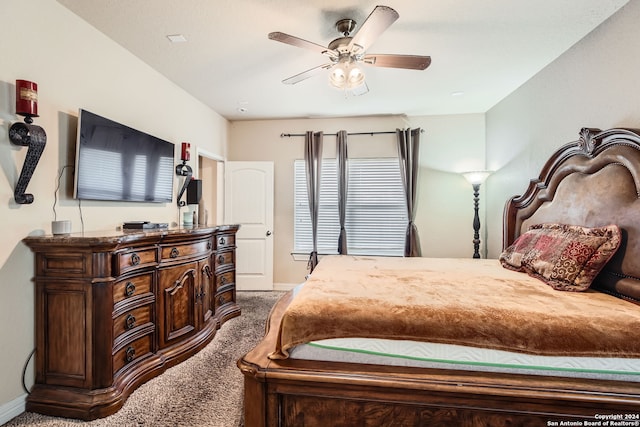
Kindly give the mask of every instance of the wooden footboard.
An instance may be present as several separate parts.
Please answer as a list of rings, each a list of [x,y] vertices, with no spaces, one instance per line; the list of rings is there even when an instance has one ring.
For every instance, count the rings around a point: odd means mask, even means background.
[[[245,423],[246,427],[281,426],[524,426],[583,425],[586,419],[592,422],[607,421],[607,416],[624,417],[634,425],[640,415],[640,384],[634,383],[507,374],[309,361],[290,359],[274,361],[267,357],[273,349],[281,315],[293,296],[289,293],[278,302],[272,311],[264,340],[239,361],[238,365],[245,376]],[[581,424],[562,423],[580,420]]]

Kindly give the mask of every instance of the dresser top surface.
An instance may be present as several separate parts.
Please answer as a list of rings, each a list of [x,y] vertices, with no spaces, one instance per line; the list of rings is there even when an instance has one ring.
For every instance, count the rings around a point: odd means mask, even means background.
[[[176,238],[180,237],[185,238],[192,238],[203,237],[209,234],[224,232],[236,232],[240,225],[196,226],[185,227],[174,227],[155,229],[108,230],[103,230],[89,231],[59,235],[43,234],[36,234],[37,232],[24,238],[23,241],[26,245],[32,248],[35,246],[60,245],[64,246],[69,245],[95,246],[98,245],[119,245],[131,242],[142,241],[148,242],[149,244],[160,243],[164,240]]]

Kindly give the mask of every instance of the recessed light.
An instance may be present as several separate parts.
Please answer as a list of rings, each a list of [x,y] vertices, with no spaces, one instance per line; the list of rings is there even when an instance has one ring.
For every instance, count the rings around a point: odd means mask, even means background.
[[[182,43],[187,41],[187,39],[181,34],[171,34],[173,35],[169,35],[165,36],[169,39],[170,42],[175,43]]]
[[[463,96],[464,94],[464,92],[460,91],[455,91],[457,92],[453,92],[452,91],[451,96],[456,97]]]

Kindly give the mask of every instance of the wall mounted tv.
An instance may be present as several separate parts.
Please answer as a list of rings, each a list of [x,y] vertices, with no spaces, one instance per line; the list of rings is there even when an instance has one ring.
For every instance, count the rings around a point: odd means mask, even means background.
[[[74,197],[78,199],[113,201],[158,202],[171,202],[173,194],[174,158],[174,144],[155,137],[80,108],[79,113],[76,149],[74,188]]]

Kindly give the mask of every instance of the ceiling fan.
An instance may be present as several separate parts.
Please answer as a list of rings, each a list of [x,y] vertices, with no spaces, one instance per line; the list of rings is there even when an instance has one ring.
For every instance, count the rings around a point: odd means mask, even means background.
[[[376,6],[356,33],[352,35],[357,23],[351,19],[342,19],[337,22],[335,27],[343,36],[331,41],[327,47],[293,36],[280,32],[273,32],[268,35],[269,39],[295,46],[312,50],[328,56],[330,62],[310,69],[282,81],[286,84],[295,84],[325,70],[330,70],[329,79],[332,86],[342,89],[354,95],[361,95],[368,92],[364,74],[357,64],[381,67],[420,70],[426,69],[431,64],[431,58],[427,56],[387,54],[367,54],[366,51],[383,32],[394,22],[399,18],[399,14],[392,8],[385,6]]]

